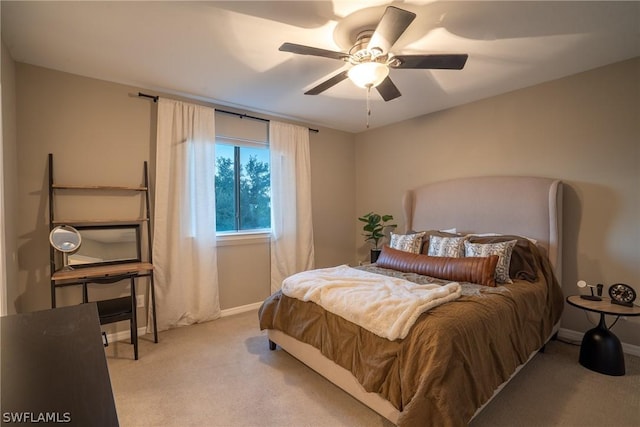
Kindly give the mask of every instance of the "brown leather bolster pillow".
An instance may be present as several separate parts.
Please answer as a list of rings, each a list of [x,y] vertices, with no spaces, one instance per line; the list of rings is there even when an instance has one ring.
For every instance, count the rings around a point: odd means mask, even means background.
[[[378,267],[391,269],[403,272],[409,272],[452,281],[469,282],[492,287],[496,287],[495,276],[495,269],[499,258],[496,254],[488,257],[464,257],[460,258],[444,257],[437,257],[411,253],[394,249],[384,246],[376,263]]]

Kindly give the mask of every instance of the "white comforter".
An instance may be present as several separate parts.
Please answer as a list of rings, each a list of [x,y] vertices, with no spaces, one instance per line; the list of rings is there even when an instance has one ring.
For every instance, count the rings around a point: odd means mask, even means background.
[[[458,283],[452,282],[442,286],[435,284],[416,284],[403,279],[376,274],[352,268],[346,265],[341,266],[307,271],[292,275],[283,281],[282,291],[285,295],[304,301],[312,301],[325,309],[382,337],[391,340],[407,337],[406,336],[420,314],[436,306],[461,297],[461,287]]]

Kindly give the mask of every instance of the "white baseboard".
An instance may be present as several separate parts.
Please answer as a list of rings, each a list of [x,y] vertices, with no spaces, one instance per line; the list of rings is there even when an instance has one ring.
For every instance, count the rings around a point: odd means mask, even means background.
[[[109,343],[118,341],[129,340],[130,338],[130,332],[127,328],[127,330],[120,331],[113,333],[107,333],[107,339]],[[146,334],[146,326],[138,327],[138,338]]]
[[[262,301],[254,303],[245,305],[228,309],[225,309],[221,311],[221,317],[225,317],[250,311],[255,310],[256,310],[262,305]]]
[[[558,332],[558,337],[579,343],[581,343],[584,333],[564,328],[560,328]],[[640,357],[640,346],[624,343],[622,343],[623,352],[632,355]]]

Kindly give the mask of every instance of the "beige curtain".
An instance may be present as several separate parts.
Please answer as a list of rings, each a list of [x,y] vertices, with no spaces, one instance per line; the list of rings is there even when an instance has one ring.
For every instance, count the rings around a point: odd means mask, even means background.
[[[157,325],[159,330],[211,320],[220,316],[216,246],[215,197],[215,139],[214,110],[206,107],[160,98],[158,106],[156,172],[153,254],[157,307]]]
[[[271,243],[271,291],[274,292],[280,289],[283,279],[295,273],[314,268],[314,248],[312,222],[310,172],[309,132],[307,128],[271,120],[270,123],[269,136],[271,167],[271,189],[272,217],[271,226],[272,230]]]

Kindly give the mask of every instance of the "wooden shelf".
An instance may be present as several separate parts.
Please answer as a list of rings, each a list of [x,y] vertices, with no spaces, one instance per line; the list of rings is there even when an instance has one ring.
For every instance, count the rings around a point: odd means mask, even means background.
[[[108,220],[110,219],[102,220],[73,219],[61,220],[56,220],[52,221],[52,225],[64,225],[62,224],[71,225],[109,225],[130,224],[134,224],[147,222],[149,220],[146,218],[136,218],[134,219],[126,219]]]
[[[102,278],[130,273],[138,273],[149,272],[153,270],[153,264],[146,262],[141,262],[137,263],[128,263],[116,264],[81,268],[83,267],[78,267],[68,270],[59,270],[54,272],[51,276],[51,280],[56,281],[85,279],[89,278],[102,277]]]
[[[97,186],[75,185],[67,185],[55,184],[51,185],[52,189],[69,190],[95,190],[118,191],[146,191],[149,189],[143,186],[139,187],[123,186]]]

